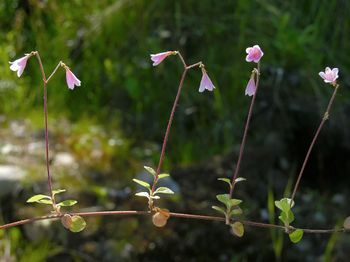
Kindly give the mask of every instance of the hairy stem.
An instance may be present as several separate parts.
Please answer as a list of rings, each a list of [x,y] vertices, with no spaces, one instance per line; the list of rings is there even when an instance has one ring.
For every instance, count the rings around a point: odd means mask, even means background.
[[[313,147],[315,144],[321,130],[324,124],[329,117],[330,111],[336,95],[339,86],[340,85],[336,84],[332,95],[330,99],[326,110],[324,114],[316,132],[313,138],[306,155],[304,160],[300,171],[292,193],[291,199],[294,200],[295,196],[296,193],[302,177],[303,173],[309,158],[312,151]],[[290,202],[293,203],[293,201]]]
[[[235,184],[235,180],[237,179],[240,168],[240,166],[242,159],[246,141],[248,131],[251,118],[256,97],[259,85],[260,73],[260,63],[258,63],[257,68],[256,90],[252,98],[248,113],[244,131],[243,136],[240,147],[239,154],[235,170],[232,179],[230,190],[230,198],[232,198],[232,195],[234,190]]]

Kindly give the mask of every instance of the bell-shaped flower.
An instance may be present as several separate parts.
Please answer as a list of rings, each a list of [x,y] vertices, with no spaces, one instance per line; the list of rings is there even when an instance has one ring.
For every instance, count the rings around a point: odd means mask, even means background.
[[[329,83],[333,85],[336,83],[336,79],[338,78],[339,69],[338,68],[334,68],[332,69],[328,67],[326,67],[324,72],[319,72],[320,77],[323,78],[325,83]]]
[[[66,66],[64,67],[66,71],[66,81],[69,89],[73,90],[75,85],[78,86],[82,85],[81,84],[81,81],[73,74],[69,68],[69,67]]]
[[[202,76],[199,89],[199,92],[204,92],[205,90],[212,91],[215,87],[209,77],[203,66],[202,69]]]
[[[256,86],[254,78],[254,74],[252,74],[250,80],[249,80],[245,90],[245,95],[251,96],[255,95],[256,90]]]
[[[8,62],[10,63],[10,70],[15,71],[17,71],[17,75],[19,78],[22,74],[26,66],[27,62],[27,60],[33,55],[29,54],[26,54],[25,56],[16,60],[12,62]]]
[[[154,63],[153,62],[153,66],[157,66],[159,64],[166,58],[170,55],[175,55],[176,53],[176,51],[166,51],[168,52],[164,52],[155,54],[151,54],[151,59]]]
[[[247,52],[246,61],[249,62],[253,62],[257,63],[259,62],[261,58],[264,54],[259,46],[260,45],[253,45],[255,46],[246,48],[246,54]]]

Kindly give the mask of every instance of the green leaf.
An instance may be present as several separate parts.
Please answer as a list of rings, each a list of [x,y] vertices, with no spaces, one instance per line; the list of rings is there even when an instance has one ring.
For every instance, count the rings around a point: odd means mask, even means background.
[[[242,181],[246,181],[246,178],[242,177],[239,177],[235,179],[234,183],[237,183]]]
[[[241,215],[243,213],[242,209],[237,206],[238,207],[233,208],[229,213],[229,217],[231,217],[235,215]]]
[[[59,194],[66,191],[65,189],[59,189],[57,190],[53,190],[52,192],[54,196],[57,194]]]
[[[75,232],[80,232],[85,229],[86,225],[86,223],[84,219],[81,217],[76,215],[71,217],[71,222],[69,230],[72,232],[77,233]]]
[[[40,200],[47,199],[51,200],[51,197],[47,196],[48,195],[39,194],[37,195],[35,195],[30,198],[26,201],[28,203],[39,202]]]
[[[139,192],[135,194],[137,196],[149,198],[150,196],[148,192]]]
[[[232,224],[231,225],[232,231],[236,236],[241,237],[244,235],[244,227],[242,223],[240,222],[236,222]]]
[[[218,178],[219,181],[222,181],[228,183],[231,188],[232,186],[230,179],[226,178]]]
[[[290,240],[294,243],[297,243],[302,239],[304,231],[300,229],[298,229],[293,232],[289,234],[289,236]]]
[[[220,195],[216,195],[216,197],[218,200],[226,205],[228,205],[228,203],[230,199],[230,198],[229,194],[218,194]]]
[[[241,202],[242,204],[242,200],[238,199],[230,199],[229,202],[231,206],[236,206],[240,204]]]
[[[42,204],[52,205],[53,203],[51,199],[47,200],[49,199],[42,199],[36,202]]]
[[[285,212],[288,212],[291,208],[292,207],[294,206],[294,200],[291,205],[291,202],[292,200],[288,198],[284,198],[279,201],[275,201],[275,206],[279,209]]]
[[[150,196],[151,199],[160,199],[160,197],[158,196],[152,195],[154,196]]]
[[[156,176],[156,172],[153,168],[146,166],[144,166],[144,168],[147,172],[151,174],[155,177]]]
[[[219,212],[224,214],[225,216],[226,213],[224,209],[220,207],[216,206],[212,206],[213,209],[219,211]]]
[[[170,189],[166,187],[159,187],[159,189],[158,187],[154,193],[155,194],[174,194],[174,192]]]
[[[279,219],[283,222],[285,223],[283,224],[288,224],[288,225],[292,222],[294,221],[294,215],[292,211],[290,210],[287,212],[283,212],[282,210],[280,217],[279,215]]]
[[[148,188],[146,189],[150,189],[150,184],[144,181],[137,179],[133,179],[134,182],[142,186]]]
[[[57,204],[57,206],[72,206],[76,204],[78,202],[75,200],[65,200]]]
[[[343,225],[345,229],[350,229],[350,217],[347,217],[344,222]]]
[[[164,173],[160,174],[159,174],[158,178],[161,179],[167,177],[169,177],[171,175]]]

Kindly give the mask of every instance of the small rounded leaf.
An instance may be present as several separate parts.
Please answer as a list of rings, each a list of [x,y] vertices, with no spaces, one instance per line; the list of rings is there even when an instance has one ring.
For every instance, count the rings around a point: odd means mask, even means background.
[[[148,192],[139,192],[135,194],[137,196],[149,198],[150,196]]]
[[[171,176],[170,175],[166,173],[161,173],[163,174],[159,174],[158,178],[161,179],[167,177]]]
[[[156,172],[153,168],[146,166],[144,166],[144,168],[146,171],[154,176],[156,176]]]
[[[299,229],[298,229],[293,232],[289,234],[289,236],[290,240],[294,243],[298,243],[302,238],[303,236],[303,232],[304,234],[303,230]]]
[[[142,186],[148,188],[146,189],[150,189],[150,184],[144,181],[137,179],[133,179],[134,182]]]
[[[344,222],[343,225],[345,229],[350,229],[350,217],[347,217]]]
[[[221,213],[226,214],[226,212],[223,208],[216,206],[212,206],[213,209],[216,210]]]
[[[152,221],[155,226],[158,227],[164,227],[166,224],[169,217],[169,212],[165,210],[159,210],[159,211],[155,213],[152,217]]]
[[[232,224],[231,225],[231,226],[233,234],[234,234],[239,237],[242,237],[244,234],[244,227],[242,223],[240,222],[236,222]]]
[[[85,220],[82,217],[75,215],[71,217],[71,222],[72,222],[69,229],[70,231],[75,233],[80,232],[85,229],[86,225],[86,224]]]
[[[45,199],[50,200],[51,200],[51,197],[50,197],[46,195],[38,194],[39,195],[35,195],[29,198],[26,202],[29,203],[38,202]]]
[[[69,214],[65,214],[65,215],[61,217],[61,222],[64,227],[68,229],[70,229],[72,223],[72,219],[70,215]]]
[[[57,204],[57,206],[72,206],[76,204],[78,202],[75,200],[65,200]]]
[[[155,194],[161,194],[159,193],[164,194],[174,194],[174,192],[170,189],[166,187],[159,187],[159,189],[158,187],[154,193]]]

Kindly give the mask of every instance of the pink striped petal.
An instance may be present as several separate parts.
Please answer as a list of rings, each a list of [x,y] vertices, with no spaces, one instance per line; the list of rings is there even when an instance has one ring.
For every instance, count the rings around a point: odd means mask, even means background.
[[[78,86],[82,85],[81,84],[81,81],[74,75],[68,67],[64,68],[66,69],[66,81],[69,89],[73,90],[75,85]]]
[[[164,52],[156,54],[151,54],[151,59],[154,63],[153,62],[153,66],[157,66],[159,64],[166,58],[170,55],[172,55],[176,52],[172,51],[166,51],[168,52]]]
[[[12,62],[8,62],[10,63],[10,70],[15,71],[17,71],[17,75],[19,78],[22,74],[26,66],[27,62],[31,55],[29,54],[27,54],[27,55]]]
[[[252,96],[255,94],[256,90],[256,86],[254,78],[254,75],[252,75],[248,83],[245,91],[245,95]]]
[[[204,68],[202,68],[202,78],[200,83],[199,92],[204,92],[205,90],[212,91],[215,87],[209,77]]]

